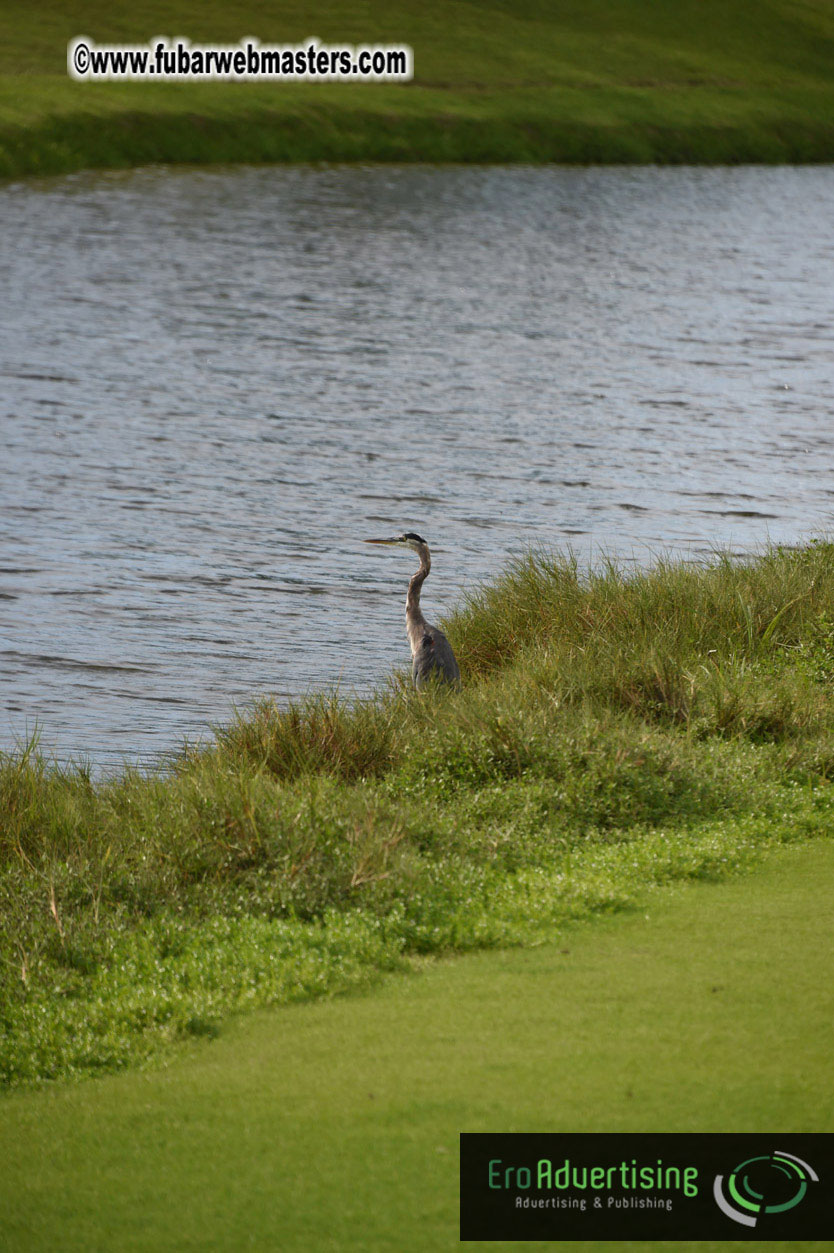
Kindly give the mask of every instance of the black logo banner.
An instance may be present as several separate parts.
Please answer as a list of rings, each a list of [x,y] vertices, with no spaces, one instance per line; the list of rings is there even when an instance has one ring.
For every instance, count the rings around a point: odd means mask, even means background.
[[[834,1134],[682,1133],[524,1133],[465,1133],[460,1136],[461,1240],[699,1240],[834,1240]]]

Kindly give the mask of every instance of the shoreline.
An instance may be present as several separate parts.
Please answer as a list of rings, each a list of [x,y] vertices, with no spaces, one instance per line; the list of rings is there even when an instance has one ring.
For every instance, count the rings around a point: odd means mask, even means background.
[[[834,763],[834,544],[814,543],[796,552],[775,548],[748,565],[720,558],[703,570],[662,563],[646,572],[582,574],[571,560],[541,555],[520,560],[463,605],[445,624],[465,678],[462,690],[413,693],[405,682],[354,706],[325,693],[282,709],[267,700],[216,733],[215,743],[183,755],[168,775],[135,772],[96,783],[85,771],[58,769],[30,746],[14,756],[0,754],[0,890],[3,894],[0,1088],[146,1065],[189,1037],[216,1035],[237,1012],[359,990],[426,957],[497,947],[535,947],[571,922],[629,910],[653,884],[722,878],[753,863],[766,847],[820,837],[832,828]]]
[[[162,23],[156,11],[93,0],[85,6],[83,33],[96,44],[143,45],[162,36],[184,37],[198,44],[229,45],[251,36],[272,45],[300,44],[314,37],[330,45],[393,44],[413,49],[414,78],[408,83],[139,81],[77,82],[67,74],[67,47],[82,34],[77,18],[35,1],[0,13],[0,178],[157,164],[348,162],[667,164],[817,163],[834,161],[834,14],[819,0],[810,0],[800,13],[788,0],[775,0],[752,21],[747,5],[706,0],[683,0],[671,7],[643,0],[563,8],[556,17],[531,0],[510,7],[436,6],[401,0],[357,8],[337,0],[311,20],[308,7],[294,0],[282,5],[278,16],[244,0],[232,11],[212,0],[194,8],[185,0],[175,0]]]
[[[16,127],[0,118],[0,179],[6,180],[94,171],[113,171],[155,166],[202,166],[360,164],[635,166],[815,165],[834,163],[834,121],[794,125],[774,117],[746,129],[740,126],[655,124],[595,126],[570,119],[546,120],[536,116],[487,119],[442,116],[428,111],[423,116],[383,117],[374,110],[321,114],[313,107],[287,114],[274,110],[218,115],[190,112],[119,111],[66,113],[40,119],[32,128]]]

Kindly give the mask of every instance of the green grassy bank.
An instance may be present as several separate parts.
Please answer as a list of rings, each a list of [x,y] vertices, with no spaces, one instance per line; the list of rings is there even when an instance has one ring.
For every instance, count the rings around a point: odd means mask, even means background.
[[[28,750],[0,762],[0,1076],[7,1085],[122,1068],[152,1059],[182,1038],[217,1035],[234,1012],[362,987],[429,954],[541,942],[573,920],[629,908],[660,883],[721,877],[752,862],[768,844],[804,839],[831,829],[834,756],[834,545],[818,542],[798,551],[774,550],[747,564],[720,559],[707,569],[662,562],[649,572],[580,572],[572,561],[543,555],[521,561],[447,623],[464,675],[463,691],[415,693],[397,681],[373,700],[351,705],[326,696],[281,711],[268,702],[219,734],[215,745],[181,756],[170,772],[95,782],[84,769],[60,770]]]
[[[550,7],[537,0],[425,3],[407,0],[359,5],[333,0],[315,9],[293,0],[265,11],[252,1],[178,0],[163,6],[91,0],[76,17],[58,0],[8,0],[0,13],[0,177],[166,162],[302,161],[563,162],[742,162],[831,161],[834,157],[834,12],[826,0],[576,0]],[[254,35],[264,43],[296,43],[313,35],[330,44],[407,43],[414,49],[415,77],[410,85],[296,84],[75,83],[66,76],[66,43],[80,34],[102,43],[144,43],[159,35],[186,36],[194,42],[229,43]]]
[[[458,1136],[461,1131],[831,1131],[830,1036],[834,994],[831,945],[825,942],[834,873],[834,842],[820,839],[815,845],[774,851],[757,872],[720,885],[681,886],[654,895],[647,911],[571,928],[559,944],[436,962],[418,979],[391,980],[373,996],[342,998],[239,1019],[212,1048],[189,1048],[162,1072],[105,1077],[95,1085],[64,1085],[12,1095],[0,1104],[0,1140],[9,1147],[0,1176],[3,1248],[9,1253],[219,1250],[260,1249],[438,1253],[458,1246]],[[728,1245],[711,1242],[571,1244],[577,1250],[715,1251]],[[775,1253],[829,1247],[793,1241],[766,1244]],[[531,1246],[502,1241],[496,1248],[523,1250]]]

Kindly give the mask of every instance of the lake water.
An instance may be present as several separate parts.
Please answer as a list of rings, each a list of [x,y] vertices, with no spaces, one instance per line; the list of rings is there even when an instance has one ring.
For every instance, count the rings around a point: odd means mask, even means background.
[[[562,169],[385,167],[236,169],[93,175],[0,187],[2,496],[0,747],[10,747],[38,723],[46,746],[63,758],[88,757],[100,767],[149,758],[199,735],[262,692],[284,699],[339,682],[345,691],[366,692],[408,656],[402,614],[412,555],[364,547],[363,538],[415,529],[432,544],[435,565],[423,593],[427,614],[436,616],[530,545],[572,546],[585,562],[603,550],[641,563],[662,550],[698,560],[717,546],[748,553],[768,541],[795,543],[829,529],[834,498],[834,169]]]

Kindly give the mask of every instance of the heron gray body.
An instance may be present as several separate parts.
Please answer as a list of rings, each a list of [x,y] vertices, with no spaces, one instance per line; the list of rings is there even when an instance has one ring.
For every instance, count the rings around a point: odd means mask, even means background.
[[[460,683],[460,671],[452,648],[443,632],[426,621],[420,606],[420,595],[423,584],[431,569],[431,560],[428,546],[424,540],[412,531],[401,536],[388,539],[365,541],[371,543],[404,546],[417,553],[420,559],[420,567],[410,580],[406,600],[406,629],[412,653],[412,676],[415,686],[419,689],[434,681],[441,681],[458,687]]]

